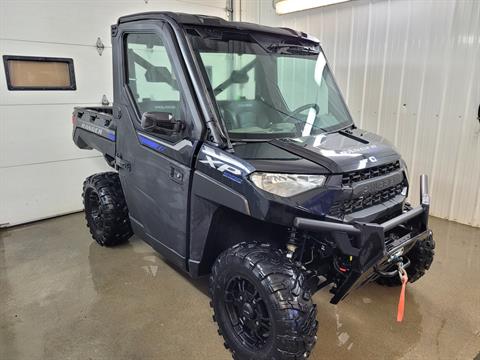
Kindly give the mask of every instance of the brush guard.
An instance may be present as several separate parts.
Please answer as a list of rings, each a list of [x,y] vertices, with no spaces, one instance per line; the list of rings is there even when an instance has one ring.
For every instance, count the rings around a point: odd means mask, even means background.
[[[353,257],[350,270],[345,274],[345,278],[338,287],[333,289],[334,295],[330,302],[336,304],[345,297],[353,290],[381,276],[398,276],[398,270],[386,271],[396,264],[402,263],[403,268],[407,268],[410,262],[403,254],[407,254],[417,241],[421,241],[432,235],[428,227],[428,219],[430,203],[430,198],[428,192],[428,175],[420,175],[420,201],[421,205],[406,212],[381,224],[356,222],[351,224],[330,222],[298,217],[293,221],[296,228],[312,232],[321,232],[331,234],[339,251],[344,255]],[[391,231],[409,224],[416,229],[386,245],[386,239]]]

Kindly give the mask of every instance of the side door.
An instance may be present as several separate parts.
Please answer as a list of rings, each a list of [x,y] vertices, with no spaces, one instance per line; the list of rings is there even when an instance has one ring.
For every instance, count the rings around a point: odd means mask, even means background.
[[[117,158],[122,166],[119,170],[120,177],[125,195],[134,232],[167,258],[184,268],[187,255],[189,192],[193,157],[202,133],[202,126],[190,84],[170,27],[166,24],[159,22],[132,24],[121,28],[114,41],[114,73],[116,77],[114,89],[115,103],[114,112],[118,119],[117,138]],[[183,123],[183,130],[173,134],[167,131],[147,130],[141,127],[141,119],[145,112],[154,113],[167,113]]]

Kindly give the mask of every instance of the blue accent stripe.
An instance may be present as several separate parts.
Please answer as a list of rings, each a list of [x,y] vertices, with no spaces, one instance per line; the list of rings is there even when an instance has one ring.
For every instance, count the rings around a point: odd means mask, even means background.
[[[223,171],[223,176],[235,182],[239,183],[239,184],[243,182],[243,179],[232,174],[226,171],[224,173]]]
[[[160,152],[164,152],[166,149],[166,147],[144,136],[140,134],[138,134],[138,137],[141,144],[146,146],[156,151]]]
[[[116,139],[116,134],[114,133],[107,133],[107,138],[112,141],[115,141]]]

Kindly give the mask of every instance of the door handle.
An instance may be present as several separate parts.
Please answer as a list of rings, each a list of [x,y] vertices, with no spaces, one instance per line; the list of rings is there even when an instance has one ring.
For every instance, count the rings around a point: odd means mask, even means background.
[[[171,165],[170,168],[170,176],[169,174],[170,179],[179,184],[183,184],[184,176],[183,172],[179,169]]]

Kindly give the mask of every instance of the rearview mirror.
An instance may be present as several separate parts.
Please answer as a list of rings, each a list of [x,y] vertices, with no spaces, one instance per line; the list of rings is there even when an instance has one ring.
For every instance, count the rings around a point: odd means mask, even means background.
[[[173,89],[178,90],[178,85],[176,80],[169,70],[169,69],[163,66],[151,66],[146,70],[145,74],[145,78],[147,82],[163,83],[170,85]]]
[[[184,128],[183,122],[174,118],[173,114],[166,112],[146,112],[142,114],[141,123],[141,127],[144,131],[151,132],[155,131],[171,135],[178,133]]]
[[[248,82],[249,81],[249,77],[246,73],[241,71],[237,71],[233,70],[230,77],[232,83],[237,84],[244,84]]]

